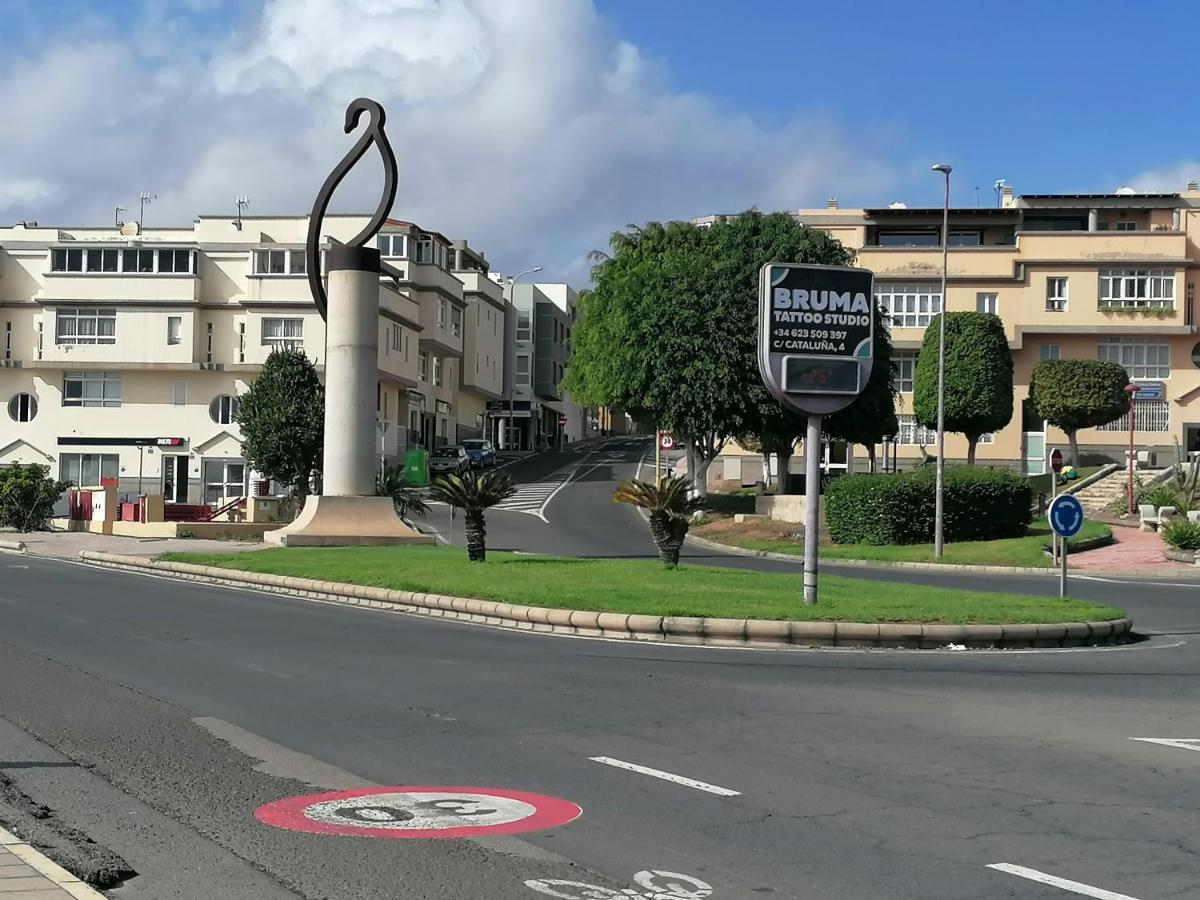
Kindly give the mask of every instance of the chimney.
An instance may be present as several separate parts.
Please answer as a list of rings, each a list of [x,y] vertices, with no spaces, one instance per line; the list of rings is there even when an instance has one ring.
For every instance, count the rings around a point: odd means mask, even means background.
[[[1186,190],[1189,192],[1195,192],[1200,190],[1200,184],[1196,181],[1188,181]]]
[[[1013,206],[1014,200],[1014,195],[1013,188],[1008,185],[1002,186],[1001,195],[1002,198],[1001,203],[1002,208],[1008,208]]]
[[[831,197],[827,199],[826,208],[832,210],[838,209],[838,201],[836,197]]]

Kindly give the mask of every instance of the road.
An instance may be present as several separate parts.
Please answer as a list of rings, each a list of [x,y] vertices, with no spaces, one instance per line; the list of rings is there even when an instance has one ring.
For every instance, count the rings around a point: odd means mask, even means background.
[[[654,896],[634,875],[651,871],[681,873],[641,882],[690,884],[677,898],[1046,898],[1082,896],[1160,900],[1200,896],[1199,755],[1191,746],[1134,739],[1200,739],[1197,587],[1115,580],[1078,581],[1080,596],[1126,605],[1150,640],[1120,649],[1028,652],[772,651],[655,646],[523,633],[128,574],[39,558],[0,558],[0,771],[20,789],[125,858],[139,873],[112,897],[538,898],[532,880],[563,896]],[[578,820],[517,835],[432,841],[306,834],[261,824],[253,811],[281,798],[370,785],[464,785],[535,792],[579,805]],[[510,467],[525,488],[517,503],[488,515],[491,547],[592,556],[653,556],[649,534],[635,511],[609,502],[614,481],[634,473],[645,448],[634,441],[529,459]],[[1052,578],[910,573],[886,577],[935,584],[1053,592]],[[799,572],[788,563],[689,551],[689,561]],[[429,522],[449,537],[449,513],[440,508]],[[547,884],[555,880],[598,886],[594,891]]]

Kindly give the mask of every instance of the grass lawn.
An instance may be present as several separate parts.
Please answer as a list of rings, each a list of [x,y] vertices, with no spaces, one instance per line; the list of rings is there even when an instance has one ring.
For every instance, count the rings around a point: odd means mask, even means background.
[[[1045,552],[1051,543],[1050,528],[1042,522],[1036,522],[1025,537],[1001,540],[946,543],[941,564],[1051,568],[1053,564]],[[833,544],[823,543],[821,549],[822,558],[830,559],[924,562],[936,563],[933,544],[903,545]],[[700,529],[700,535],[725,543],[749,549],[803,555],[803,541],[742,531],[734,523],[721,523],[719,530],[712,527]],[[1070,544],[1111,535],[1111,529],[1102,523],[1087,521],[1077,538],[1071,539]],[[800,526],[790,526],[791,531]]]
[[[364,547],[360,548],[278,548],[239,554],[165,554],[162,559],[235,569],[551,607],[661,615],[873,622],[991,623],[1065,622],[1114,619],[1125,615],[1120,609],[1075,601],[958,590],[825,576],[820,580],[820,604],[810,608],[801,604],[801,576],[695,566],[668,569],[653,561],[566,559],[492,552],[485,563],[470,563],[462,549],[441,547]]]

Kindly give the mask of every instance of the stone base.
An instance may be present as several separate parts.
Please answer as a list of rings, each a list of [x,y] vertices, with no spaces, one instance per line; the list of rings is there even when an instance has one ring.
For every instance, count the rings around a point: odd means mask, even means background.
[[[263,539],[268,543],[288,547],[321,547],[411,544],[433,544],[435,539],[415,531],[404,524],[396,514],[390,497],[310,496],[296,520],[282,528],[266,532]]]

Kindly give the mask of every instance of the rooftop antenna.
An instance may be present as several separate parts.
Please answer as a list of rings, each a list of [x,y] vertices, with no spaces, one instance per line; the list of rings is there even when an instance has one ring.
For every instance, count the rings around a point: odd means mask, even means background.
[[[119,229],[123,226],[124,222],[120,219],[121,213],[125,211],[124,207],[118,205],[114,207],[114,223],[116,228]]]
[[[1003,190],[1007,185],[1006,179],[1000,178],[995,181],[994,185],[994,189],[996,196],[996,206],[999,207],[1002,205]]]
[[[144,230],[144,211],[146,206],[157,199],[157,194],[148,191],[141,193],[140,198],[139,218],[138,222],[140,230]]]
[[[235,226],[237,230],[241,231],[243,226],[242,219],[243,210],[250,205],[248,195],[241,194],[236,197],[237,215],[235,222]]]
[[[975,185],[975,207],[978,208],[980,204],[979,199],[980,195],[979,194],[979,187]]]

